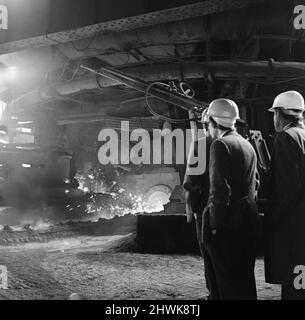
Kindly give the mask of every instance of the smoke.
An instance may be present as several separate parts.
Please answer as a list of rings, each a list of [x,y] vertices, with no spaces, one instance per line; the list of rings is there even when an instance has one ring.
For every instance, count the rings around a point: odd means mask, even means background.
[[[31,180],[22,179],[16,180],[12,174],[9,180],[7,179],[3,182],[0,188],[4,207],[0,208],[0,225],[16,226],[20,229],[24,226],[28,225],[33,229],[40,230],[50,228],[52,225],[73,220],[76,221],[96,221],[100,219],[111,219],[128,215],[135,215],[139,213],[158,211],[162,210],[163,208],[155,197],[153,203],[146,203],[144,194],[139,191],[130,191],[134,189],[120,186],[120,174],[114,174],[106,176],[99,171],[97,174],[90,172],[87,174],[77,174],[78,188],[68,188],[68,183],[57,186],[47,188],[41,183],[34,184]]]

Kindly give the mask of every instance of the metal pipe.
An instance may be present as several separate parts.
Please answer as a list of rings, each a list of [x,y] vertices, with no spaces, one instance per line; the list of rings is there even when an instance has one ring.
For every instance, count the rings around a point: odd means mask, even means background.
[[[226,61],[213,61],[215,62],[187,63],[184,64],[184,79],[202,79],[209,75],[213,78],[223,80],[229,79],[246,81],[248,78],[252,81],[262,81],[272,83],[279,81],[291,81],[296,80],[305,82],[305,63],[291,62],[278,62],[258,61],[254,62]],[[27,93],[15,100],[15,104],[24,107],[42,102],[48,99],[55,98],[59,95],[69,95],[84,90],[92,90],[121,85],[119,81],[102,77],[97,78],[95,74],[94,75],[68,82],[61,82],[41,90],[37,90]],[[124,74],[147,82],[171,80],[179,80],[181,76],[181,70],[177,64],[162,64],[147,65],[128,68],[124,68]]]
[[[118,81],[127,86],[131,88],[146,94],[148,93],[147,90],[149,85],[145,82],[131,77],[119,71],[108,68],[102,67],[97,71],[88,67],[82,65],[81,68],[82,68],[98,75],[106,77],[112,80]],[[188,98],[182,95],[172,93],[164,89],[160,88],[152,88],[149,92],[149,96],[157,98],[162,101],[168,103],[178,106],[183,109],[188,110],[193,108],[200,107],[207,104],[207,103],[194,99]]]

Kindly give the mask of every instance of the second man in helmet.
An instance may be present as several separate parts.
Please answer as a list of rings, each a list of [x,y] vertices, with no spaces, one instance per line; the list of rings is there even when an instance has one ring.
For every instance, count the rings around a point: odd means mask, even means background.
[[[209,170],[210,188],[208,204],[204,211],[203,240],[206,245],[214,270],[220,299],[257,299],[254,271],[256,254],[257,238],[259,234],[259,216],[255,201],[256,191],[258,185],[257,178],[257,161],[256,154],[251,144],[238,133],[234,127],[239,116],[239,110],[234,101],[227,99],[217,99],[212,102],[208,109],[209,131],[214,141],[211,146]]]

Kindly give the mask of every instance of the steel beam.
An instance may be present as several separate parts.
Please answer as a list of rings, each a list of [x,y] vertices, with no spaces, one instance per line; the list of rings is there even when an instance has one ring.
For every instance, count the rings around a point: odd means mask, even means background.
[[[99,35],[106,34],[113,32],[118,32],[137,29],[149,26],[188,19],[222,12],[230,10],[239,9],[268,2],[277,2],[290,1],[288,0],[207,0],[197,3],[178,7],[149,13],[126,18],[119,19],[95,24],[71,30],[47,34],[11,42],[7,42],[0,44],[0,54],[4,54],[30,48],[62,44]]]

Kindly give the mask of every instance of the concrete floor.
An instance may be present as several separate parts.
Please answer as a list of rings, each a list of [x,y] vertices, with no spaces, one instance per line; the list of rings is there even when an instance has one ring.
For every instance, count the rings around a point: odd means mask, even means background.
[[[128,252],[128,246],[133,240],[133,235],[126,236],[94,237],[78,237],[53,241],[42,244],[27,244],[9,247],[0,247],[0,265],[6,265],[9,273],[8,290],[0,289],[0,299],[66,299],[73,293],[79,293],[83,298],[91,299],[199,299],[207,294],[203,277],[203,264],[200,257],[184,255],[163,255],[141,254]],[[256,266],[256,276],[259,299],[279,299],[280,293],[278,286],[269,285],[264,282],[263,261],[259,260]]]

